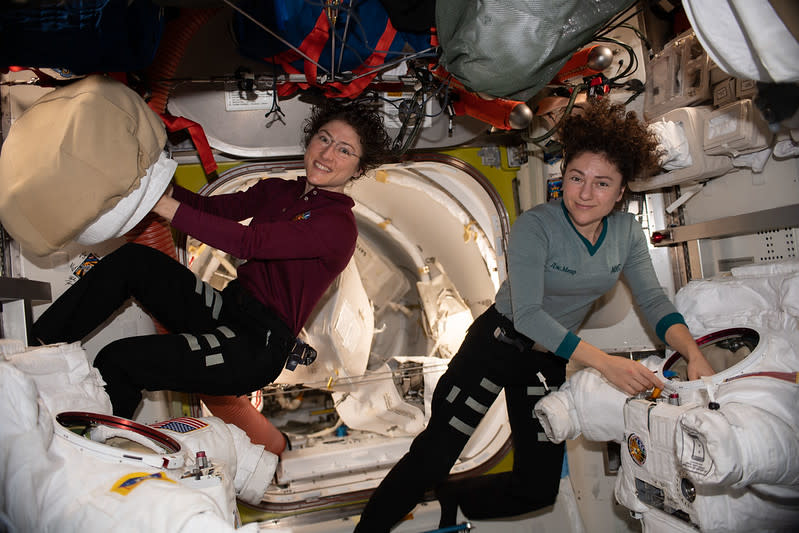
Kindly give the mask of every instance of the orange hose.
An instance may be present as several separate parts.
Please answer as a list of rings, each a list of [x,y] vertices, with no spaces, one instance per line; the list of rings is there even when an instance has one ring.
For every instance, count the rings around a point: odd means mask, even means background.
[[[171,86],[168,82],[158,80],[168,80],[173,77],[189,43],[196,33],[219,9],[182,9],[178,17],[169,22],[166,26],[162,40],[152,64],[147,69],[148,77],[156,82],[152,84],[152,96],[148,102],[151,109],[160,114],[165,113]],[[281,454],[286,444],[285,439],[278,429],[261,414],[245,396],[214,396],[200,395],[200,399],[204,402],[213,415],[242,429],[254,444],[260,444],[273,453]],[[157,249],[178,261],[175,244],[170,230],[165,220],[155,214],[151,213],[126,235],[128,241],[147,245]],[[153,319],[157,331],[161,334],[169,333],[167,329]]]
[[[218,12],[220,8],[210,9],[181,9],[179,16],[166,24],[161,42],[152,63],[146,70],[148,78],[155,81],[152,85],[152,96],[148,103],[153,110],[160,114],[166,112],[166,106],[171,87],[170,83],[166,81],[173,77],[189,43],[196,33],[212,16]]]
[[[247,396],[215,396],[200,394],[200,398],[212,413],[227,423],[233,424],[245,431],[253,443],[264,445],[265,449],[277,455],[281,454],[286,446],[286,441],[282,433],[265,417],[254,407]]]

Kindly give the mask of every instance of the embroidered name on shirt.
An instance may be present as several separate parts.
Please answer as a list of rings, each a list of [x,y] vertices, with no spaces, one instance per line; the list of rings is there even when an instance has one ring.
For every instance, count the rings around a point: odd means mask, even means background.
[[[611,273],[616,273],[620,271],[622,266],[621,264],[616,264],[618,265],[613,266],[611,270]]]
[[[306,220],[311,217],[310,216],[311,211],[307,211],[305,212],[297,215],[293,217],[292,221]]]
[[[565,266],[559,264],[555,262],[551,262],[550,266],[553,270],[557,270],[571,275],[575,275],[576,271]]]

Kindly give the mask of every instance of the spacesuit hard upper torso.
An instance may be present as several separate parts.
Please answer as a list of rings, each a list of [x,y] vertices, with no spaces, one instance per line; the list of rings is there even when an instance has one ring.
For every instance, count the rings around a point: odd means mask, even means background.
[[[278,457],[251,443],[244,432],[215,418],[179,418],[147,426],[113,416],[97,370],[90,368],[79,343],[54,345],[26,350],[3,339],[0,366],[0,397],[9,408],[0,411],[0,463],[6,467],[0,476],[0,510],[19,531],[72,531],[84,533],[95,531],[232,531],[240,525],[235,498],[254,503],[259,502],[275,471]]]
[[[628,398],[592,369],[579,370],[559,390],[543,398],[534,408],[550,440],[558,441],[582,435],[591,440],[620,442],[622,462],[616,485],[616,499],[641,517],[647,531],[727,531],[791,531],[799,521],[799,415],[795,407],[799,402],[797,317],[782,296],[798,289],[799,278],[794,271],[773,267],[770,272],[695,283],[683,288],[675,300],[694,331],[705,334],[697,341],[718,373],[702,380],[680,381],[683,362],[676,353],[665,358],[653,356],[641,361],[665,380],[668,386],[657,400],[644,397]],[[726,329],[707,330],[704,324],[727,325]],[[730,320],[743,320],[746,326],[731,324]],[[757,298],[746,298],[758,286]],[[767,326],[793,324],[778,330]],[[723,311],[716,303],[725,300]]]

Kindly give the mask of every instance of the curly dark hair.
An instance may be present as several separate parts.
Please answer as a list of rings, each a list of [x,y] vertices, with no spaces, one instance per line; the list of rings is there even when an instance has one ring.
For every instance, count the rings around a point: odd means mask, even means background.
[[[559,132],[559,140],[563,148],[563,165],[564,170],[572,159],[586,152],[601,154],[611,163],[615,165],[622,176],[622,185],[626,186],[628,181],[648,177],[658,170],[660,150],[656,136],[648,130],[646,124],[640,121],[634,111],[627,112],[623,105],[610,103],[607,98],[590,100],[582,109],[582,113],[573,113],[565,118]]]
[[[351,126],[358,135],[362,148],[359,161],[359,169],[361,173],[356,179],[368,171],[388,162],[391,157],[390,138],[385,128],[382,116],[373,106],[358,102],[344,103],[328,100],[313,107],[310,115],[305,121],[303,131],[303,146],[307,148],[313,136],[326,124],[334,120],[340,120]]]

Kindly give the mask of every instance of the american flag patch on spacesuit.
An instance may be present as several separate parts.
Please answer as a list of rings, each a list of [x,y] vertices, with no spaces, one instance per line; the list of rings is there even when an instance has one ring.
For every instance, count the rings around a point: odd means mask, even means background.
[[[152,424],[151,427],[169,430],[178,433],[186,433],[206,427],[208,424],[198,419],[187,417],[181,417]]]

